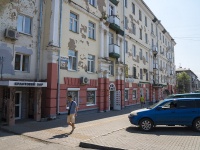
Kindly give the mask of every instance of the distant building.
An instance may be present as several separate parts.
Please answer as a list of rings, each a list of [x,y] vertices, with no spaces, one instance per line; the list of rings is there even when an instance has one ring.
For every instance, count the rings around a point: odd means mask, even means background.
[[[183,72],[186,72],[190,77],[189,88],[189,92],[194,92],[199,89],[199,81],[197,76],[192,70],[180,67],[176,69],[176,74]]]

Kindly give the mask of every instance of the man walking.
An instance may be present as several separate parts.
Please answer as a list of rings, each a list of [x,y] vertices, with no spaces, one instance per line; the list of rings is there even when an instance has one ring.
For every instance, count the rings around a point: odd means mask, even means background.
[[[68,101],[69,101],[67,106],[68,112],[67,118],[67,122],[71,127],[72,125],[72,129],[71,133],[74,131],[75,127],[75,116],[77,116],[78,106],[77,108],[77,103],[74,101],[73,100],[71,95],[68,96]]]
[[[145,104],[144,98],[141,94],[140,100],[141,106],[142,109],[144,106],[144,102]]]

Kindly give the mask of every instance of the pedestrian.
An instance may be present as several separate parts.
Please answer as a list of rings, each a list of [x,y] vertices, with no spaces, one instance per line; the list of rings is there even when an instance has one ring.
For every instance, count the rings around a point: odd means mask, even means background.
[[[140,100],[141,106],[142,109],[144,106],[144,102],[145,104],[144,98],[141,94]]]
[[[74,130],[75,128],[75,118],[77,115],[78,107],[76,101],[73,100],[71,95],[68,95],[68,104],[66,108],[67,108],[68,112],[67,117],[67,121],[68,125],[72,126],[71,134]]]

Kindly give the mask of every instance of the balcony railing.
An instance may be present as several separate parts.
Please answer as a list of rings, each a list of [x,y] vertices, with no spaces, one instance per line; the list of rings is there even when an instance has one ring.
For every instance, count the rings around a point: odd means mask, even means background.
[[[120,56],[120,47],[119,46],[114,44],[110,44],[109,47],[109,56],[113,58],[119,58]]]
[[[108,20],[110,24],[109,23],[109,27],[113,30],[117,32],[115,33],[122,35],[123,36],[124,35],[124,31],[121,29],[120,28],[120,22],[119,18],[115,15],[111,15],[111,17],[110,15]]]
[[[152,48],[153,54],[157,54],[158,53],[158,49],[156,45],[153,45]]]

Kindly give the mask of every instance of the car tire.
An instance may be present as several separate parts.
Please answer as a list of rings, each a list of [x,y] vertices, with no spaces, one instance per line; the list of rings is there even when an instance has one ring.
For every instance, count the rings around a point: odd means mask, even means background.
[[[153,121],[151,119],[147,118],[143,118],[139,123],[139,125],[140,129],[144,131],[148,131],[152,130],[153,126]]]
[[[193,123],[193,127],[195,130],[200,132],[200,118],[196,118],[198,119],[195,119]]]

